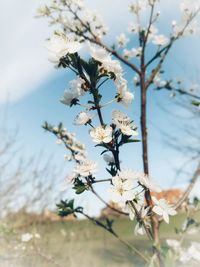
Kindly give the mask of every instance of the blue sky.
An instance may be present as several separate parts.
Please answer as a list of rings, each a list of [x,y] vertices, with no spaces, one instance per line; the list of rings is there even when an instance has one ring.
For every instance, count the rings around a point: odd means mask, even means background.
[[[36,8],[46,2],[37,0],[32,1],[20,0],[14,3],[10,0],[0,2],[0,10],[4,11],[0,19],[0,30],[3,35],[0,53],[1,58],[0,67],[1,78],[0,91],[0,111],[4,110],[7,102],[9,102],[9,127],[19,127],[18,139],[22,148],[22,153],[25,157],[38,153],[42,150],[48,155],[55,154],[58,162],[64,162],[64,150],[59,146],[55,145],[55,139],[41,128],[42,123],[46,120],[53,124],[61,121],[84,142],[89,146],[88,129],[83,127],[77,128],[70,124],[79,110],[66,108],[59,100],[73,75],[69,72],[54,69],[47,59],[47,52],[44,46],[44,40],[52,33],[45,20],[34,18]],[[175,175],[174,169],[180,166],[184,162],[184,157],[167,146],[162,136],[157,128],[172,133],[181,138],[182,134],[175,126],[183,120],[172,116],[161,110],[160,106],[163,106],[172,113],[185,116],[180,108],[175,105],[175,101],[170,98],[168,92],[158,92],[150,91],[148,95],[149,99],[148,110],[150,166],[151,175],[163,188],[169,186],[173,183]],[[188,38],[176,44],[167,61],[165,68],[168,77],[184,77],[186,84],[196,82],[196,74],[200,67],[199,63],[200,53],[199,48],[200,38]],[[113,0],[94,1],[87,0],[88,6],[96,9],[101,13],[112,31],[110,42],[115,34],[120,34],[128,24],[130,18],[127,14],[127,4],[131,2],[126,0],[123,7],[120,0],[116,0],[113,8]],[[141,143],[124,148],[121,156],[127,159],[123,166],[131,167],[136,170],[142,170],[141,151]],[[171,20],[177,16],[177,1],[161,1],[161,24],[161,28],[165,32]],[[129,84],[135,95],[133,107],[127,111],[139,127],[139,92]],[[89,147],[90,156],[100,161],[100,166],[105,166],[100,160],[97,149]],[[126,77],[131,80],[133,75],[130,70],[125,69]],[[115,90],[109,86],[104,89],[110,91],[108,98]],[[104,111],[107,119],[112,109],[108,108]],[[180,187],[185,184],[186,177],[177,183]],[[104,193],[106,199],[108,196],[103,186],[100,191]],[[114,9],[115,16],[110,15],[110,9]],[[87,201],[85,195],[82,200]],[[98,202],[95,207],[99,207]]]

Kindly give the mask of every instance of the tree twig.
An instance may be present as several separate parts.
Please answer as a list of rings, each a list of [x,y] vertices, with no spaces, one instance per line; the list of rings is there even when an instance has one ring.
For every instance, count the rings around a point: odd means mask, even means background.
[[[200,161],[195,172],[194,173],[192,178],[190,182],[183,195],[182,196],[174,206],[175,209],[181,208],[180,207],[188,197],[190,193],[194,187],[200,175]]]

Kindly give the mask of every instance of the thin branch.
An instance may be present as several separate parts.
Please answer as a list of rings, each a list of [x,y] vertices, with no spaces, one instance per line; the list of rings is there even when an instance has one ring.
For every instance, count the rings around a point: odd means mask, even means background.
[[[105,179],[95,180],[94,179],[93,184],[96,183],[107,182],[111,182],[111,179],[107,178],[109,179]]]
[[[94,223],[98,226],[99,226],[107,231],[114,236],[122,243],[131,251],[132,251],[136,254],[146,262],[149,263],[149,259],[143,255],[140,251],[130,244],[119,237],[117,233],[111,228],[103,224],[103,223],[96,219],[92,217],[91,217],[83,212],[84,211],[79,211],[79,213],[83,215],[88,219]]]
[[[182,89],[178,88],[167,87],[163,87],[155,90],[167,89],[166,90],[178,92],[179,94],[188,96],[194,98],[198,100],[200,100],[200,96],[194,94],[186,91]]]
[[[190,193],[194,187],[200,175],[200,161],[195,172],[194,173],[194,174],[190,182],[190,183],[182,196],[179,200],[174,206],[175,209],[181,208],[180,207],[188,197]]]
[[[92,193],[103,203],[109,208],[114,211],[118,213],[123,215],[128,216],[129,214],[113,207],[108,203],[96,192],[91,184],[89,185]]]

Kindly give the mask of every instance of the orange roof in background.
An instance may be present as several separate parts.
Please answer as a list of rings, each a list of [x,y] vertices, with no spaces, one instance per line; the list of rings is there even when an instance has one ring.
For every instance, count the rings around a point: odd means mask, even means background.
[[[165,199],[171,204],[174,204],[182,197],[183,193],[180,189],[172,189],[168,190],[164,190],[160,192],[151,192],[151,195],[157,198],[158,199],[164,198]]]

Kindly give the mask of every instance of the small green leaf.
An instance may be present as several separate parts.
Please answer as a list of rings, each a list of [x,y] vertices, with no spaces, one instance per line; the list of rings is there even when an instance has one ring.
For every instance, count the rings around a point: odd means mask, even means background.
[[[194,100],[190,103],[195,106],[200,107],[200,101]]]

